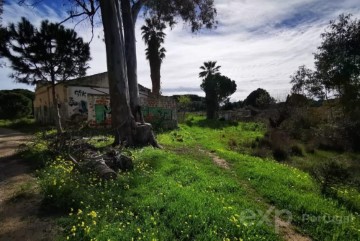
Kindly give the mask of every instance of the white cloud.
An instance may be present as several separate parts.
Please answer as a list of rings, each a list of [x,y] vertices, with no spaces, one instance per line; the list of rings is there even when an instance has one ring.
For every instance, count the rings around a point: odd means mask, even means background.
[[[188,29],[180,24],[171,31],[167,31],[165,42],[167,53],[162,66],[162,87],[164,94],[190,93],[203,95],[200,86],[201,81],[198,77],[199,68],[204,61],[215,60],[222,66],[221,72],[237,82],[238,90],[231,98],[236,99],[243,99],[253,90],[260,87],[266,89],[276,98],[283,98],[290,90],[289,77],[301,64],[313,67],[313,54],[321,42],[320,35],[330,20],[335,18],[341,13],[353,13],[356,17],[360,17],[360,9],[358,5],[358,0],[295,0],[291,1],[275,0],[237,0],[215,0],[218,13],[219,27],[211,31],[204,30],[196,34],[191,34]],[[5,5],[4,12],[4,22],[17,22],[21,15],[29,18],[35,24],[39,24],[42,19],[51,16],[51,21],[58,21],[65,18],[66,12],[60,16],[49,7],[45,7],[40,10],[30,10],[15,4]],[[90,63],[91,68],[87,73],[91,74],[106,71],[106,60],[104,43],[97,36],[103,32],[100,26],[95,29],[95,37],[91,44],[92,61]],[[143,19],[138,19],[136,27],[139,83],[151,88],[149,64],[145,58],[144,49],[140,28],[143,23]],[[87,25],[77,27],[76,31],[87,40],[92,36]],[[0,88],[9,88],[10,80],[5,81],[9,70],[2,70],[0,76],[2,80]],[[72,26],[73,22],[66,25]]]

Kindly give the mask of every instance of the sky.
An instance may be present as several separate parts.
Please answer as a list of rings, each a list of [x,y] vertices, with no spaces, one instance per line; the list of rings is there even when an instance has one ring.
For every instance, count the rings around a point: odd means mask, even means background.
[[[190,28],[179,20],[175,28],[166,30],[166,37],[164,46],[167,51],[161,67],[161,88],[163,95],[184,94],[196,94],[204,97],[204,93],[200,88],[201,80],[198,76],[200,66],[206,61],[216,61],[221,67],[220,72],[235,81],[237,85],[237,90],[231,97],[231,101],[244,100],[249,93],[258,88],[266,89],[276,100],[283,100],[290,91],[290,76],[302,65],[313,68],[313,56],[321,42],[320,34],[324,32],[330,21],[335,19],[342,13],[352,13],[353,17],[360,18],[360,5],[358,0],[214,0],[217,11],[218,28],[211,30],[203,30],[197,33],[191,33]],[[4,7],[3,20],[3,25],[13,22],[18,22],[22,16],[27,17],[36,27],[43,19],[48,19],[53,22],[63,21],[67,15],[55,1],[45,0],[39,7],[24,7],[17,4],[18,0],[8,0]],[[92,59],[89,64],[90,68],[86,73],[90,75],[107,71],[106,64],[105,45],[102,39],[102,26],[100,22],[94,29],[94,38],[90,45]],[[141,27],[145,20],[140,16],[136,24],[138,71],[138,82],[146,87],[151,88],[149,64],[145,57],[145,46],[141,36]],[[27,88],[33,91],[34,87],[16,83],[9,77],[12,71],[9,67],[0,68],[0,89]],[[88,42],[91,38],[90,25],[83,23],[76,26],[75,30]],[[73,29],[76,22],[68,21],[65,26]]]

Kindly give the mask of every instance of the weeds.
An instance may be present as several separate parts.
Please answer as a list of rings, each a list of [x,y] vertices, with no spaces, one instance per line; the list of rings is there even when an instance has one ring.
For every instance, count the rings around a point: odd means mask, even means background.
[[[292,223],[315,240],[360,240],[360,220],[356,212],[360,196],[356,190],[345,187],[336,187],[337,196],[324,196],[321,190],[321,185],[309,174],[296,168],[267,159],[254,157],[240,151],[248,146],[255,152],[258,148],[264,136],[265,129],[263,125],[254,123],[239,123],[235,125],[226,121],[208,122],[198,117],[193,117],[176,131],[160,134],[157,140],[166,147],[163,151],[150,148],[132,150],[134,160],[134,170],[130,172],[120,172],[116,180],[104,182],[100,180],[90,173],[80,173],[66,158],[60,157],[45,162],[45,168],[39,171],[40,183],[45,196],[45,206],[62,210],[66,215],[60,221],[69,240],[235,240],[280,240],[281,236],[274,227],[274,219],[270,217],[270,223],[262,222],[262,214],[266,213],[269,204],[290,212],[292,216]],[[207,152],[213,152],[231,164],[231,170],[224,170],[214,165]],[[30,156],[49,158],[43,142],[30,147]],[[350,217],[349,222],[325,222],[322,217]],[[110,139],[95,142],[103,149]],[[293,156],[304,161],[316,156]],[[244,218],[244,211],[256,213],[250,218]],[[255,143],[253,149],[249,143]]]

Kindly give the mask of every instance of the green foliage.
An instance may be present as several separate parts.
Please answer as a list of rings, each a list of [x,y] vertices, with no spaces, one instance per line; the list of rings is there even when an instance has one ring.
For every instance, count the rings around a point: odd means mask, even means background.
[[[180,110],[186,110],[191,102],[191,100],[189,96],[179,96],[178,100],[177,98],[179,109]]]
[[[294,93],[305,94],[310,97],[315,97],[321,99],[326,98],[329,94],[338,97],[343,110],[344,115],[342,119],[337,125],[344,127],[341,134],[348,137],[352,144],[352,149],[359,150],[358,144],[360,140],[360,124],[359,120],[360,114],[360,67],[359,63],[360,53],[359,49],[360,35],[360,19],[352,19],[351,15],[346,15],[342,14],[335,20],[331,21],[325,32],[321,34],[322,42],[318,48],[318,51],[314,54],[315,62],[315,70],[310,70],[304,66],[300,66],[297,72],[291,77],[293,86],[292,90]]]
[[[235,82],[229,78],[220,74],[219,71],[220,66],[216,66],[216,61],[210,61],[203,63],[205,64],[199,68],[203,70],[199,74],[199,76],[204,78],[200,87],[204,91],[206,95],[205,99],[207,108],[207,118],[212,119],[216,118],[217,112],[219,108],[220,103],[224,102],[227,98],[235,92],[237,87]]]
[[[304,154],[303,155],[303,150],[301,146],[298,144],[296,144],[292,146],[291,149],[291,154],[297,156],[303,156]]]
[[[216,14],[216,10],[213,1],[203,0],[185,0],[181,1],[173,0],[150,0],[144,2],[145,8],[147,13],[151,16],[160,16],[162,21],[167,22],[171,27],[175,24],[179,18],[190,25],[193,32],[197,31],[204,27],[207,28],[211,28],[215,26],[217,22],[215,20]],[[142,5],[142,0],[140,4],[133,4],[136,5]]]
[[[348,170],[348,166],[347,168],[343,162],[342,164],[339,160],[333,159],[332,158],[329,162],[323,163],[314,170],[313,169],[313,174],[316,179],[321,183],[321,191],[326,194],[326,193],[331,191],[331,189],[330,188],[337,184],[344,183],[349,179],[350,174]]]
[[[188,120],[188,125],[181,125],[178,130],[158,135],[158,140],[166,149],[143,148],[133,151],[135,168],[133,172],[120,173],[117,180],[106,182],[97,179],[91,174],[78,173],[66,158],[58,158],[50,162],[41,174],[41,184],[48,200],[53,206],[69,212],[68,216],[62,218],[62,222],[66,234],[70,240],[129,240],[134,239],[153,240],[280,240],[284,238],[274,229],[274,215],[269,215],[269,222],[261,222],[264,213],[268,210],[270,205],[276,207],[276,211],[289,211],[292,216],[292,223],[299,231],[308,235],[314,240],[359,240],[360,219],[356,213],[336,197],[325,197],[321,192],[321,186],[308,174],[296,168],[267,159],[254,157],[243,152],[241,148],[246,144],[262,138],[266,130],[264,124],[254,123],[229,123],[225,121],[206,120],[204,117],[192,116]],[[344,187],[336,189],[346,202],[355,204],[360,197],[357,191]],[[209,152],[227,161],[231,169],[225,170],[215,165]],[[244,210],[254,211],[255,215],[249,219],[243,219]],[[309,217],[317,219],[312,221]]]
[[[32,113],[32,103],[31,99],[28,98],[21,94],[19,94],[11,92],[5,92],[1,91],[0,94],[0,119],[14,119],[26,117]]]
[[[216,66],[217,61],[206,61],[208,62],[204,62],[203,66],[200,66],[201,71],[202,70],[199,74],[199,78],[203,78],[205,79],[209,76],[215,75],[220,73],[219,70],[222,67],[220,66]]]
[[[351,111],[355,107],[360,105],[360,98],[359,94],[360,90],[360,68],[358,60],[360,57],[359,45],[360,39],[360,20],[356,19],[351,19],[351,15],[347,15],[341,14],[336,21],[331,21],[327,30],[321,36],[323,41],[319,47],[317,52],[314,56],[317,76],[325,87],[330,90],[336,92],[339,96],[342,103],[347,111]]]
[[[259,88],[250,93],[244,101],[243,104],[245,105],[249,105],[255,107],[264,109],[265,108],[269,107],[270,105],[275,103],[275,101],[266,90]]]
[[[324,99],[326,94],[325,92],[325,88],[323,84],[315,72],[310,69],[306,68],[303,64],[302,66],[299,66],[298,70],[290,77],[291,79],[290,83],[293,84],[293,85],[291,90],[293,94],[304,95],[310,98],[311,98],[315,97],[320,99]]]
[[[145,49],[146,57],[149,60],[150,66],[152,85],[152,92],[157,95],[161,94],[160,93],[160,87],[161,79],[160,70],[162,61],[165,57],[165,52],[166,52],[165,48],[161,46],[164,42],[166,34],[164,32],[166,26],[160,19],[155,17],[145,19],[145,24],[141,27],[143,39],[148,48]]]
[[[187,111],[189,111],[190,105],[191,104],[191,100],[189,96],[183,95],[181,96],[179,96],[177,100],[177,108],[178,112],[181,112],[181,117],[179,114],[178,116],[178,120],[179,122],[183,122],[185,120],[186,112]]]
[[[90,55],[89,44],[83,42],[82,38],[78,37],[75,31],[71,29],[67,29],[60,25],[46,21],[42,21],[40,29],[36,29],[27,19],[22,18],[18,25],[10,24],[8,28],[4,30],[7,37],[0,47],[0,54],[8,58],[14,71],[12,77],[19,82],[33,85],[41,81],[41,83],[50,81],[53,83],[60,81],[64,81],[72,77],[79,76],[84,76],[88,67],[86,62],[90,60]]]

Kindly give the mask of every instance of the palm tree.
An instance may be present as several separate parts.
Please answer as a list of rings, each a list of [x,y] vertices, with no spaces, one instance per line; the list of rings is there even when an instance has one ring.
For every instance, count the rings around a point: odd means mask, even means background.
[[[145,25],[141,27],[143,39],[145,43],[148,47],[146,49],[146,57],[149,61],[151,74],[152,88],[152,92],[156,95],[160,95],[160,77],[161,79],[160,70],[162,61],[165,57],[165,52],[166,52],[165,48],[160,45],[164,43],[164,39],[166,35],[163,31],[167,26],[154,16],[153,18],[149,18],[145,20]]]
[[[216,66],[217,61],[207,61],[209,62],[204,62],[203,66],[200,67],[201,71],[202,70],[199,74],[199,77],[202,78],[206,79],[207,77],[212,75],[219,74],[219,70],[221,66]]]

